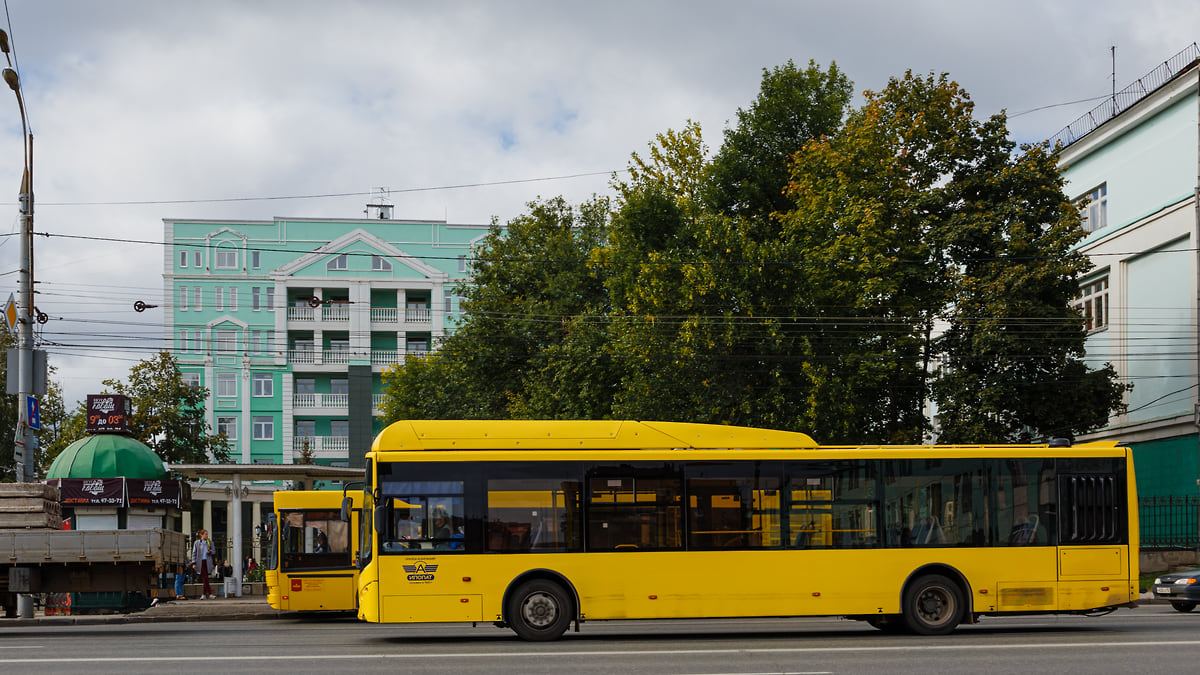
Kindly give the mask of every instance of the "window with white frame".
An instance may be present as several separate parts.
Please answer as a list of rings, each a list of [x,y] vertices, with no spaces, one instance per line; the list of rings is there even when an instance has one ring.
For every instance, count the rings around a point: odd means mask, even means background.
[[[252,311],[260,311],[261,307],[261,288],[256,286],[252,288],[251,307]]]
[[[295,436],[302,438],[310,438],[315,436],[315,420],[295,420]]]
[[[372,255],[372,271],[379,271],[388,272],[392,271],[392,266],[391,262],[381,256],[376,255]]]
[[[251,269],[259,269],[261,265],[260,264],[260,251],[250,251],[251,263]]]
[[[223,247],[217,249],[215,253],[215,269],[237,269],[237,252],[235,248]]]
[[[182,268],[188,268],[188,251],[179,251],[179,266]]]
[[[188,287],[184,286],[179,286],[179,305],[178,309],[184,311],[188,310]]]
[[[214,307],[216,311],[224,311],[225,288],[221,287],[216,287],[214,290]]]
[[[216,419],[216,433],[225,435],[228,440],[237,440],[237,417],[218,416]]]
[[[1107,275],[1095,278],[1081,285],[1079,298],[1072,304],[1080,311],[1084,318],[1086,329],[1092,331],[1107,328],[1109,320],[1109,280]]]
[[[216,396],[222,398],[231,398],[237,396],[237,373],[225,371],[215,373],[216,389]]]
[[[257,397],[269,397],[273,396],[273,375],[270,373],[256,373],[252,374],[252,396]]]
[[[266,309],[269,311],[274,311],[274,287],[266,287]]]
[[[237,352],[237,336],[238,334],[236,330],[221,329],[214,331],[214,339],[217,352],[226,353]]]
[[[253,440],[263,441],[264,440],[273,440],[273,436],[274,418],[270,416],[254,416],[252,420]]]
[[[444,312],[448,314],[453,312],[452,306],[453,298],[453,291],[449,289],[445,289],[443,298],[444,306]]]
[[[348,379],[344,378],[334,378],[330,380],[330,393],[337,395],[348,395]]]
[[[202,287],[194,287],[193,292],[193,309],[196,311],[202,311]]]
[[[202,252],[198,250],[193,252],[193,266],[199,269],[202,265]]]
[[[1103,228],[1107,225],[1107,187],[1105,183],[1086,194],[1078,200],[1082,219],[1082,226],[1085,232],[1094,232]]]
[[[179,334],[179,349],[185,351],[190,351],[190,329],[180,329]]]
[[[327,266],[327,270],[331,271],[342,270],[347,270],[348,268],[347,254],[341,254],[328,261]]]
[[[200,329],[196,329],[191,332],[191,343],[190,350],[196,352],[203,351],[203,331]]]
[[[238,307],[238,289],[235,287],[229,287],[229,311],[237,311]]]
[[[457,268],[459,273],[465,273],[467,270],[466,255],[459,255],[457,258],[458,267]]]
[[[185,386],[196,388],[201,386],[201,374],[198,372],[181,372],[182,381]]]

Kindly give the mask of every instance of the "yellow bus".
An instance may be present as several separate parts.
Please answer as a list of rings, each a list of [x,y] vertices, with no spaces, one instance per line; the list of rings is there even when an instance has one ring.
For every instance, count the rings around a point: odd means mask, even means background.
[[[985,615],[1048,613],[1102,614],[1137,601],[1137,514],[1131,451],[1112,443],[972,446],[819,446],[802,433],[714,425],[620,421],[408,421],[391,424],[376,438],[368,459],[358,604],[359,618],[372,622],[492,622],[528,640],[553,640],[587,620],[838,615],[863,620],[882,630],[941,635]]]
[[[363,495],[362,490],[346,491],[283,491],[275,493],[273,513],[268,516],[265,547],[265,574],[269,605],[275,609],[293,611],[355,611],[356,607],[358,579],[357,554],[360,537],[358,515],[361,511]],[[342,499],[348,499],[355,509],[347,520],[342,518]]]

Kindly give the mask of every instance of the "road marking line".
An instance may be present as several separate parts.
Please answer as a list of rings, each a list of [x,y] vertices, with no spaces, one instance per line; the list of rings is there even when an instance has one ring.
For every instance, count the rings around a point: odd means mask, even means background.
[[[109,657],[50,658],[26,659],[18,658],[0,659],[0,664],[37,663],[161,662],[266,661],[278,662],[295,661],[378,660],[513,658],[549,657],[554,658],[600,656],[604,657],[623,656],[677,656],[719,654],[774,654],[894,652],[965,651],[974,650],[1012,650],[1014,645],[929,645],[915,643],[909,646],[849,647],[747,648],[610,651],[599,650],[575,651],[538,651],[462,653],[395,654],[293,655],[243,655],[197,656]],[[1128,648],[1133,647],[1200,646],[1200,640],[1183,641],[1131,641],[1127,642],[1023,644],[1019,647],[1024,651],[1039,649],[1072,649],[1110,647]]]

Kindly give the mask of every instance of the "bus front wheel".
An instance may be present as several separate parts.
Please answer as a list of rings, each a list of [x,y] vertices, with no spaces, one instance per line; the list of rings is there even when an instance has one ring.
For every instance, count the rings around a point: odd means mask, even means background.
[[[946,634],[954,630],[960,622],[963,612],[964,602],[961,590],[953,581],[942,575],[932,574],[917,578],[910,586],[905,599],[903,615],[905,624],[913,633],[927,635],[937,635]]]
[[[561,585],[544,579],[534,579],[520,585],[511,595],[506,618],[509,625],[518,636],[529,641],[548,641],[558,639],[567,630],[573,614],[571,600]]]

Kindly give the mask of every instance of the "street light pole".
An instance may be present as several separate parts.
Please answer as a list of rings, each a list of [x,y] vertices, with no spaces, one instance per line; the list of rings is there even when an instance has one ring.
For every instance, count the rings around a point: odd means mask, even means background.
[[[32,233],[34,206],[33,183],[33,137],[29,129],[18,73],[11,67],[10,46],[7,34],[0,29],[0,47],[9,63],[9,67],[3,69],[3,79],[15,93],[21,117],[23,134],[24,168],[20,196],[20,209],[21,243],[19,279],[20,290],[18,322],[19,326],[18,355],[19,390],[17,403],[18,421],[14,451],[14,459],[18,482],[31,482],[36,479],[37,436],[29,425],[27,402],[34,390],[33,325],[35,316],[33,296],[33,250]]]

